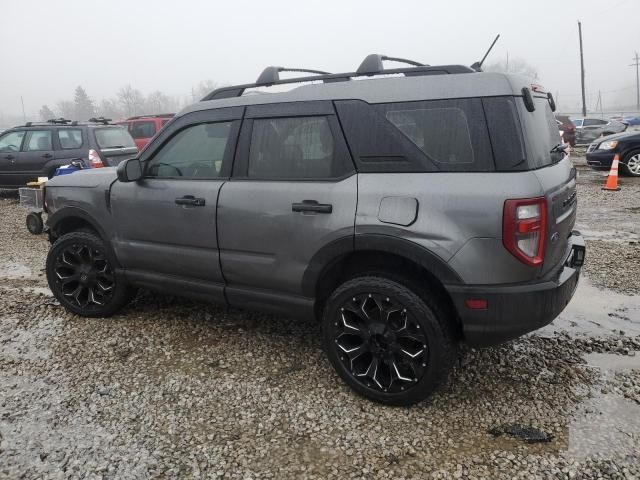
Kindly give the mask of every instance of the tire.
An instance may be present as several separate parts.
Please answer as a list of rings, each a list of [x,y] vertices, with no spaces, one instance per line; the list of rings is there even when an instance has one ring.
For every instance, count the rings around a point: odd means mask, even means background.
[[[76,231],[64,235],[57,239],[49,251],[46,263],[46,273],[49,286],[53,294],[65,309],[80,316],[91,317],[107,317],[113,315],[129,302],[134,292],[115,271],[115,257],[104,241],[92,233]]]
[[[338,287],[327,300],[322,317],[323,341],[329,360],[341,378],[353,389],[362,396],[387,405],[406,406],[424,400],[446,381],[456,359],[457,343],[445,312],[436,301],[427,301],[398,281],[380,276],[360,276],[347,281]]]
[[[631,176],[640,177],[640,150],[635,150],[627,154],[622,162],[624,166],[625,173]]]
[[[42,217],[40,213],[30,212],[26,218],[26,225],[27,229],[30,233],[34,235],[38,235],[42,233],[44,228]]]

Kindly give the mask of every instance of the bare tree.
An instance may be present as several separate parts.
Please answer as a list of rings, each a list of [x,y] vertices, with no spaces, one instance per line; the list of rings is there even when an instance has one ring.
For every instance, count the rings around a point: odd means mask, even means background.
[[[47,121],[55,118],[55,114],[47,105],[43,105],[39,112],[40,117],[42,121]]]
[[[119,90],[117,94],[118,101],[122,107],[123,113],[126,117],[137,115],[143,112],[142,111],[144,106],[144,98],[141,92],[130,85],[126,85]]]
[[[75,106],[73,102],[68,100],[64,100],[57,103],[57,110],[61,116],[67,119],[72,119],[75,115]]]
[[[155,91],[148,95],[146,99],[145,113],[149,114],[153,114],[175,112],[177,108],[176,102],[171,98],[165,94],[159,91]]]
[[[118,100],[114,98],[108,98],[102,100],[96,110],[99,116],[102,116],[113,120],[120,119],[123,115],[118,105]]]
[[[200,82],[194,87],[192,87],[192,102],[196,102],[203,98],[212,91],[221,86],[219,83],[209,79]]]
[[[538,74],[536,68],[522,59],[514,58],[507,61],[500,61],[489,64],[483,67],[483,71],[508,73],[517,74],[525,76],[532,80],[538,80]]]

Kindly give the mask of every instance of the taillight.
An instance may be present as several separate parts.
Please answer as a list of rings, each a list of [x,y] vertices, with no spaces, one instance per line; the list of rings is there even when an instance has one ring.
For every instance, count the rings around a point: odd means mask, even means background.
[[[104,167],[104,165],[97,151],[93,149],[89,149],[88,159],[90,164],[92,168],[99,168]]]
[[[545,241],[547,233],[547,200],[543,197],[527,199],[513,199],[505,201],[503,216],[503,244],[514,256],[527,265],[534,266],[540,265],[544,261]]]

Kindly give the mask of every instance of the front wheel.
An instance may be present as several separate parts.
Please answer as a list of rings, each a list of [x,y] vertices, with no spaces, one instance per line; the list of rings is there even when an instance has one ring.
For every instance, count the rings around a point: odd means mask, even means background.
[[[47,256],[46,271],[49,287],[54,295],[64,308],[73,313],[88,317],[106,317],[114,314],[131,299],[132,290],[115,273],[115,258],[102,240],[93,233],[83,232],[71,232],[59,238],[51,248]]]
[[[626,173],[632,176],[640,177],[640,151],[635,151],[628,154],[623,162],[625,166]]]
[[[379,276],[365,276],[349,280],[336,289],[327,301],[323,316],[323,334],[325,347],[330,361],[342,379],[359,394],[378,402],[390,405],[409,405],[425,399],[445,381],[455,361],[456,345],[451,329],[446,325],[447,319],[435,301],[431,306],[403,284]]]

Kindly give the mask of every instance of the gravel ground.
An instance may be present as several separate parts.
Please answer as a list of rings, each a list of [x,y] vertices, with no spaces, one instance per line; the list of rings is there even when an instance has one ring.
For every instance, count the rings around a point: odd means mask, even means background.
[[[464,348],[450,382],[429,401],[410,408],[386,408],[358,397],[339,380],[322,354],[317,324],[225,308],[142,292],[123,313],[107,320],[85,319],[65,313],[47,290],[42,268],[48,245],[44,237],[29,236],[24,227],[24,214],[10,195],[0,199],[0,363],[0,478],[7,478],[469,478],[640,478],[640,354],[640,336],[619,333],[576,335],[563,332],[534,334],[498,348],[479,350]],[[594,285],[610,287],[627,296],[637,286],[639,269],[629,240],[589,236],[586,275]],[[579,222],[592,232],[609,232],[609,224],[597,224],[602,206],[616,211],[619,197],[604,196],[586,174],[581,177]],[[622,226],[623,236],[633,232]],[[640,318],[626,320],[640,324]]]

